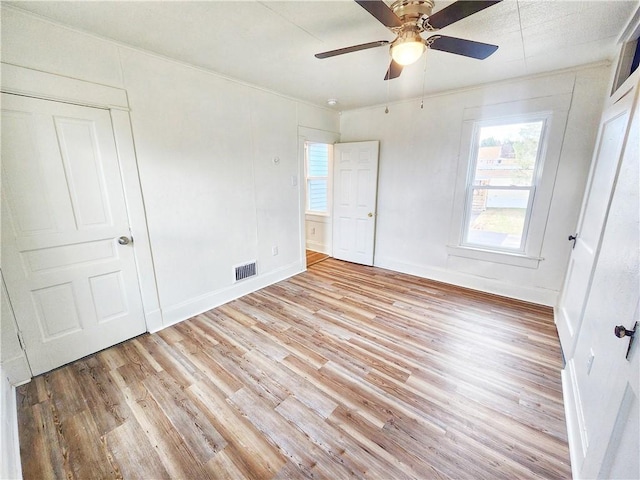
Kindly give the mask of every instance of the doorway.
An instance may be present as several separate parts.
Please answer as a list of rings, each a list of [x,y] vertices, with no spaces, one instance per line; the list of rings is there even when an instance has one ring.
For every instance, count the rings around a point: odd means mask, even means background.
[[[332,179],[333,169],[333,158],[334,144],[304,140],[304,180],[305,212],[305,243],[306,257],[308,266],[332,255],[332,213],[333,183]]]
[[[332,253],[332,233],[331,228],[333,153],[333,145],[339,141],[339,133],[304,127],[299,127],[299,150],[301,183],[300,189],[301,228],[300,232],[302,257],[303,266],[306,267],[330,257]],[[315,211],[309,209],[309,181],[313,182],[316,189],[323,186],[322,177],[324,176],[326,183],[325,191],[326,199],[326,211]],[[313,172],[310,166],[310,154],[316,155]],[[323,202],[317,200],[311,204],[316,209],[320,208]],[[322,167],[326,160],[326,169]],[[326,175],[317,175],[324,172]]]
[[[306,266],[330,257],[365,265],[373,265],[374,256],[377,197],[379,141],[337,143],[338,134],[300,127],[300,144],[304,184],[301,191],[301,202],[303,210],[302,249],[306,252],[305,259]]]
[[[155,281],[155,275],[132,136],[127,94],[124,90],[11,65],[2,64],[3,123],[2,164],[2,211],[3,279],[6,285],[5,299],[16,316],[15,342],[24,354],[15,357],[7,374],[15,385],[28,382],[31,377],[145,331],[157,331],[163,324]],[[31,87],[25,94],[25,84]]]

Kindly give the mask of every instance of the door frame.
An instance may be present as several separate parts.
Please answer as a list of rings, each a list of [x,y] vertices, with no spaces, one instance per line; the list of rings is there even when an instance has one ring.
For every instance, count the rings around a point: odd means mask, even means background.
[[[147,224],[143,195],[141,187],[130,119],[127,92],[123,89],[101,85],[17,66],[0,63],[1,79],[0,90],[4,93],[13,94],[108,110],[111,118],[126,206],[132,236],[135,240],[133,246],[138,281],[147,331],[156,331],[162,328],[162,319],[156,283],[155,272]],[[19,381],[24,382],[31,380],[27,378]]]
[[[306,266],[306,176],[305,153],[305,142],[312,142],[323,143],[333,145],[340,141],[340,133],[300,126],[299,125],[298,130],[299,166],[298,178],[300,179],[299,184],[300,237],[300,249],[301,255],[300,260],[304,270]],[[328,194],[332,197],[333,182],[331,180],[328,187],[331,190]],[[332,241],[329,247],[329,257],[333,252],[333,246]],[[333,174],[332,164],[330,166],[330,175]],[[329,219],[331,219],[333,214],[330,208]]]

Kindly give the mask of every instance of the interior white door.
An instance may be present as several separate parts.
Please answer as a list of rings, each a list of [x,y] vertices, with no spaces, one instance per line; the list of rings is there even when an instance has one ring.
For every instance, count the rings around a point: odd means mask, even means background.
[[[598,255],[602,233],[609,209],[612,190],[619,166],[622,149],[628,128],[630,111],[633,104],[632,95],[628,95],[605,110],[602,117],[595,151],[577,230],[574,247],[570,259],[556,313],[556,325],[565,358],[572,358],[577,335],[580,329],[592,277],[593,267]]]
[[[334,173],[333,224],[333,257],[342,260],[365,265],[373,265],[376,215],[379,141],[374,141],[334,144]]]
[[[109,111],[57,102],[6,94],[2,95],[2,264],[8,289],[33,375],[37,375],[142,333],[146,330],[117,154]]]
[[[629,336],[620,338],[614,334],[615,326],[622,326],[631,331],[640,319],[640,164],[640,122],[636,111],[625,147],[597,262],[574,355],[569,361],[567,367],[570,384],[565,401],[570,403],[569,425],[575,425],[570,429],[573,468],[577,478],[628,479],[640,479],[640,352],[638,345],[640,338],[640,328],[636,327],[636,337],[629,350]]]

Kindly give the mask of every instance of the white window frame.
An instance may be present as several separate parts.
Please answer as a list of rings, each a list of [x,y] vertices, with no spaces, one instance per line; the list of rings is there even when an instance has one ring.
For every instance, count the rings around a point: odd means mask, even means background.
[[[333,149],[333,144],[327,143],[320,141],[304,140],[304,154],[303,158],[304,168],[305,208],[304,206],[306,215],[330,216],[332,207],[331,184]],[[328,146],[328,155],[327,176],[309,176],[308,167],[308,150],[309,144],[323,144]],[[312,210],[309,210],[309,195],[308,182],[315,179],[322,179],[326,180],[327,192],[327,210],[324,212]]]
[[[543,114],[534,114],[480,121],[474,122],[465,192],[466,198],[463,219],[463,230],[460,245],[469,248],[476,248],[491,251],[520,254],[525,254],[531,216],[536,192],[540,179],[545,157],[547,133],[547,126],[551,118],[550,112]],[[485,127],[504,125],[510,125],[542,122],[542,126],[532,178],[531,186],[494,186],[488,185],[479,187],[474,184],[479,148],[479,137],[481,129]],[[486,190],[520,190],[529,192],[528,202],[523,227],[521,241],[519,248],[511,248],[477,244],[466,241],[469,231],[469,217],[471,213],[473,198],[473,191],[480,188]]]
[[[458,165],[449,239],[447,250],[449,256],[465,258],[526,268],[538,268],[540,261],[545,260],[541,256],[543,244],[564,137],[571,100],[571,92],[544,97],[469,108],[464,110],[463,122],[461,132]],[[537,163],[535,194],[530,198],[529,217],[526,221],[527,228],[523,235],[522,247],[520,251],[495,249],[488,247],[465,244],[466,227],[467,191],[469,176],[475,174],[468,164],[475,159],[472,155],[478,137],[474,130],[481,126],[496,124],[516,123],[538,118],[545,118],[545,133],[539,151],[540,158]]]

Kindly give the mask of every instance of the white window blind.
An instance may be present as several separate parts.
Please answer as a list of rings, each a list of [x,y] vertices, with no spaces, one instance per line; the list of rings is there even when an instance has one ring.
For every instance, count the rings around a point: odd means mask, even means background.
[[[328,213],[328,188],[329,166],[329,144],[308,142],[305,144],[306,170],[307,211],[314,213]]]

